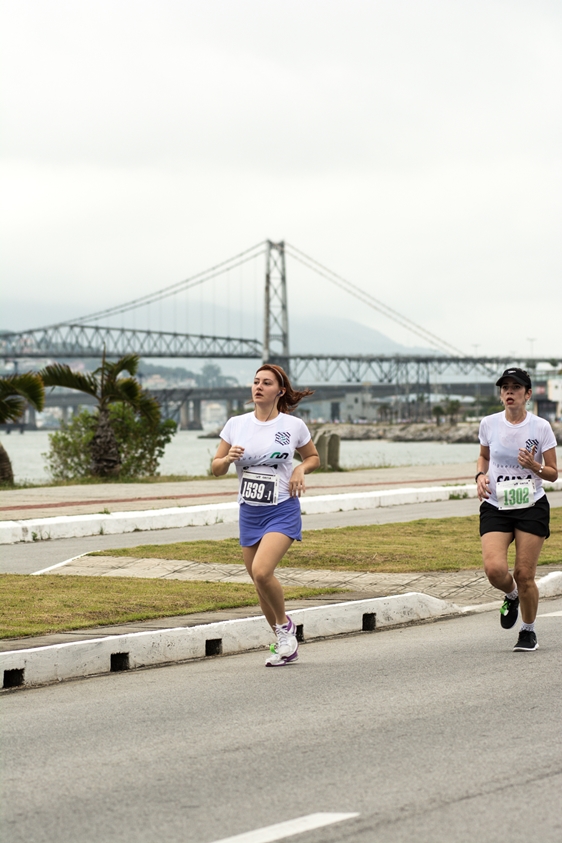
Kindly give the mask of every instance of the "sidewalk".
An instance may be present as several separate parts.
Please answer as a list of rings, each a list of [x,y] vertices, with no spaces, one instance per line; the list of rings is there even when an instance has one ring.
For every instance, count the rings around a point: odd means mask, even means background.
[[[32,488],[0,491],[0,521],[44,518],[48,517],[162,509],[177,506],[191,506],[235,502],[237,494],[237,480],[232,470],[227,477],[179,482],[153,483],[119,483]],[[307,478],[307,497],[322,495],[395,489],[405,486],[425,486],[474,483],[474,463],[419,466],[408,466],[329,473],[316,473]]]

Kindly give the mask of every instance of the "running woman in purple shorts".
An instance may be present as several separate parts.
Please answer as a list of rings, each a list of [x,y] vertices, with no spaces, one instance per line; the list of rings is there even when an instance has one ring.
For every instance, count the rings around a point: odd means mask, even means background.
[[[256,588],[260,604],[266,618],[276,635],[276,642],[265,666],[284,666],[298,659],[298,647],[295,623],[286,615],[283,589],[273,572],[293,542],[302,540],[302,521],[299,498],[306,490],[304,476],[319,467],[320,461],[309,431],[303,421],[290,415],[304,396],[312,394],[311,390],[295,391],[282,367],[265,363],[256,373],[252,388],[253,412],[230,418],[221,432],[221,442],[212,463],[212,471],[215,476],[225,475],[233,462],[239,478],[240,540],[244,562]],[[293,457],[296,450],[303,461],[293,469]]]
[[[485,572],[491,584],[506,595],[500,613],[501,626],[508,630],[516,624],[520,604],[522,623],[514,651],[534,651],[538,647],[535,626],[539,595],[535,580],[536,568],[544,540],[549,536],[549,504],[542,485],[543,480],[553,482],[558,478],[555,437],[549,422],[527,411],[526,404],[532,395],[532,383],[527,371],[515,367],[505,370],[497,382],[504,411],[483,418],[480,425],[479,439],[481,444],[476,477],[478,496],[482,503],[480,507],[480,531]],[[508,569],[508,547],[514,540],[516,553],[513,576]]]

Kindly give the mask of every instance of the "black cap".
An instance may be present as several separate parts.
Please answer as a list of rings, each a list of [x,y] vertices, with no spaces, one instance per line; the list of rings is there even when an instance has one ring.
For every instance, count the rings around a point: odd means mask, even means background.
[[[533,388],[529,374],[525,370],[515,367],[513,368],[506,369],[496,383],[500,388],[505,380],[510,379],[524,386],[528,389]]]

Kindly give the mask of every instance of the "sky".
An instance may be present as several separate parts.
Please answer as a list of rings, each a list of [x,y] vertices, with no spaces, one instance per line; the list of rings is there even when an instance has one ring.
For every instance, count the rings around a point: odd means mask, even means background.
[[[184,279],[266,239],[285,240],[467,354],[561,357],[561,196],[562,6],[557,0],[190,0],[0,0],[1,108],[0,206],[2,297],[0,330],[21,330],[68,319],[140,296]],[[420,338],[288,262],[289,309],[300,320],[339,316],[360,322],[407,346],[420,346]],[[257,298],[240,287],[235,306],[250,311]],[[226,305],[224,287],[213,293]]]

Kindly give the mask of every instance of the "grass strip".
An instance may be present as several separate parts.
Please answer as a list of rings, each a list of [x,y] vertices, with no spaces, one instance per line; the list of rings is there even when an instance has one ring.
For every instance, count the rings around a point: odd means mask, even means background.
[[[437,519],[422,519],[410,522],[305,531],[302,544],[295,541],[281,563],[281,567],[361,571],[377,573],[401,573],[479,569],[482,565],[480,541],[478,529],[478,515]],[[223,563],[241,563],[241,554],[238,539],[228,539],[220,541],[205,541],[183,542],[161,545],[144,545],[95,553],[90,555],[169,559],[184,561]],[[539,564],[557,564],[562,562],[562,507],[551,510],[551,537],[544,543]],[[514,545],[510,549],[510,560],[514,559]]]
[[[0,620],[0,638],[14,638],[86,628],[247,606],[256,606],[258,602],[254,587],[250,584],[216,583],[209,582],[105,577],[45,575],[40,576],[0,574],[0,604],[2,608]],[[287,599],[298,599],[336,592],[342,589],[291,587],[284,590]]]

